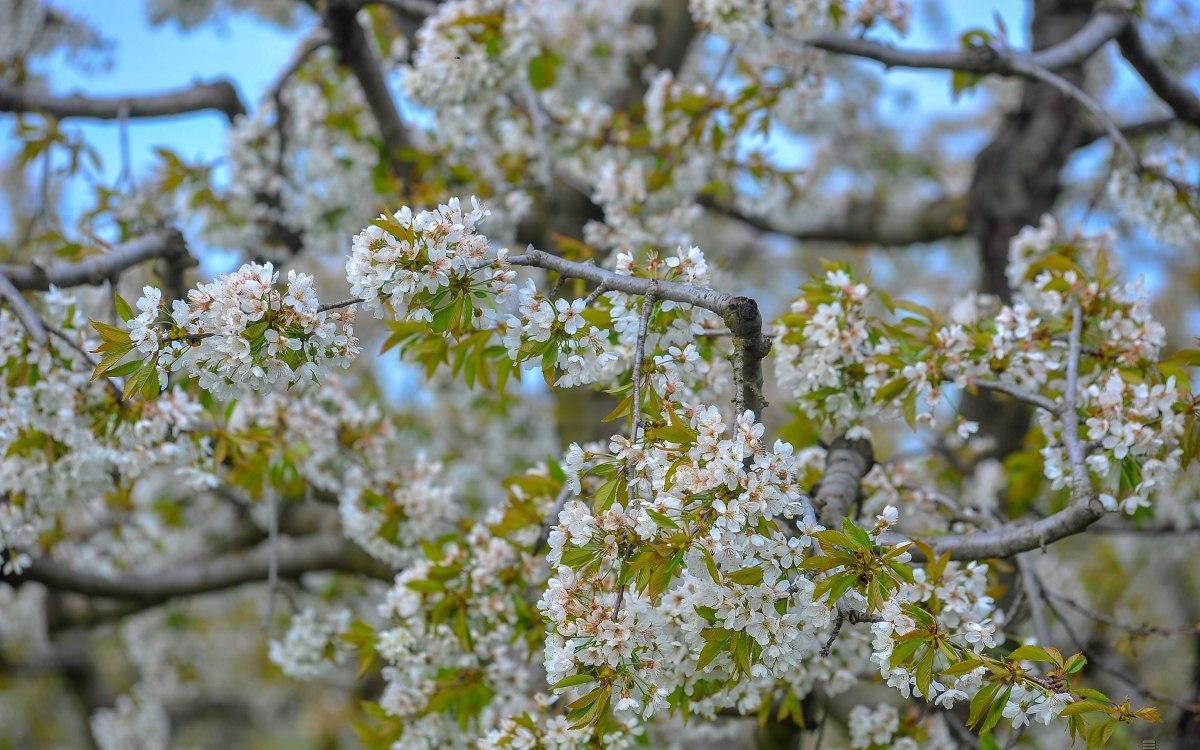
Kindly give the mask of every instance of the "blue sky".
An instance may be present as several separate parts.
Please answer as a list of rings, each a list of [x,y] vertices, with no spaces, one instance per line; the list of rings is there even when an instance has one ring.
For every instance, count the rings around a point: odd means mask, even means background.
[[[106,71],[88,72],[71,67],[62,57],[51,58],[44,68],[57,93],[78,90],[97,95],[145,92],[182,87],[195,80],[230,77],[248,105],[253,105],[289,57],[302,30],[283,30],[245,15],[232,15],[216,26],[203,26],[183,33],[174,23],[151,27],[140,2],[112,0],[55,0],[53,5],[94,23],[102,36],[113,41],[112,67]],[[154,145],[168,144],[186,156],[217,156],[223,149],[227,122],[221,113],[206,112],[171,118],[132,121],[128,128],[135,167],[148,163]],[[77,124],[103,153],[109,175],[115,177],[119,167],[118,126],[112,123],[81,123]]]

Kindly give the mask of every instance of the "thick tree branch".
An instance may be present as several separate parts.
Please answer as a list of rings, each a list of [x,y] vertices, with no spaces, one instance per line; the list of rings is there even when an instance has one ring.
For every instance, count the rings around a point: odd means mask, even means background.
[[[387,84],[380,62],[375,55],[368,39],[356,17],[358,3],[335,0],[329,3],[323,15],[332,43],[338,52],[338,61],[349,69],[358,82],[380,131],[389,164],[396,175],[405,178],[409,176],[411,168],[401,155],[410,145],[408,134]]]
[[[1129,24],[1117,38],[1121,52],[1152,90],[1174,111],[1178,118],[1200,128],[1200,97],[1175,78],[1152,53],[1133,24]]]
[[[1044,518],[1029,522],[1013,522],[986,531],[922,538],[938,554],[948,550],[953,560],[966,560],[992,558],[1005,558],[1019,553],[1042,548],[1056,541],[1083,531],[1105,515],[1105,510],[1096,498],[1087,498]],[[889,533],[884,535],[884,541],[889,544],[902,543],[911,539],[902,535]],[[914,559],[921,556],[919,550],[912,548]]]
[[[74,263],[57,263],[45,268],[35,263],[19,265],[1,264],[0,271],[18,290],[46,290],[52,285],[62,288],[86,285],[98,285],[119,275],[128,268],[152,259],[160,258],[176,262],[194,263],[181,234],[176,230],[158,230],[117,246],[108,252],[96,255]]]
[[[1136,139],[1163,133],[1169,130],[1172,125],[1180,121],[1173,115],[1164,115],[1126,123],[1117,126],[1122,135],[1127,139]],[[1109,135],[1106,128],[1096,124],[1080,134],[1074,148],[1083,148]]]
[[[763,218],[745,213],[733,207],[708,199],[701,201],[711,212],[729,217],[760,231],[778,234],[800,241],[829,242],[897,246],[934,242],[967,235],[966,200],[963,196],[940,198],[918,206],[905,207],[886,205],[874,200],[849,199],[841,209],[823,213],[817,221],[794,227],[776,225]]]
[[[1128,12],[1123,9],[1100,10],[1076,33],[1059,43],[1041,50],[1028,53],[1018,53],[996,46],[983,46],[960,51],[921,51],[904,49],[864,39],[834,34],[822,34],[803,40],[806,44],[826,51],[872,59],[891,67],[955,70],[974,73],[1031,77],[1030,67],[1053,70],[1075,66],[1087,59],[1109,41],[1117,37],[1128,25]]]
[[[827,528],[840,528],[842,519],[846,517],[859,495],[862,480],[875,462],[871,444],[868,440],[839,437],[830,446],[827,453],[825,472],[813,497],[813,504],[821,524]]]
[[[160,602],[171,598],[222,590],[267,578],[272,546],[267,542],[250,549],[154,572],[106,575],[71,567],[49,559],[37,559],[19,575],[9,577],[9,582],[35,581],[55,590],[144,602]],[[368,557],[340,535],[328,533],[299,538],[283,537],[277,542],[278,572],[281,577],[294,578],[311,571],[334,570],[371,575],[389,581],[393,573]]]
[[[107,97],[94,97],[78,94],[62,96],[7,86],[0,86],[0,112],[36,112],[60,119],[73,117],[101,119],[145,118],[171,116],[207,110],[221,111],[231,123],[238,116],[246,113],[246,109],[233,85],[227,80],[221,80],[194,84],[186,88],[154,94]]]
[[[732,295],[711,288],[623,275],[591,264],[572,261],[529,247],[524,254],[509,257],[507,261],[513,265],[543,268],[565,276],[604,285],[608,290],[643,296],[653,292],[655,298],[693,305],[717,313],[730,329],[734,348],[735,376],[740,388],[734,402],[760,416],[765,404],[762,395],[762,360],[770,349],[770,338],[762,335],[762,320],[755,299]]]

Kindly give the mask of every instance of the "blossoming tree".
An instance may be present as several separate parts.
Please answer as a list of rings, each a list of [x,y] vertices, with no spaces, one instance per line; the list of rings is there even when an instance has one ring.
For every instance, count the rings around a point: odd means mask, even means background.
[[[0,274],[0,670],[0,746],[134,748],[285,745],[552,750],[635,747],[934,748],[1196,746],[1194,539],[1200,423],[1190,377],[1200,352],[1181,344],[1195,293],[1170,307],[1127,269],[1148,244],[1185,279],[1199,237],[1200,197],[1189,179],[1200,101],[1161,55],[1196,41],[1184,23],[1163,33],[1153,4],[1037,0],[1027,45],[1014,42],[1000,17],[939,50],[904,43],[913,18],[904,0],[632,0],[148,1],[151,19],[187,28],[239,12],[299,31],[297,51],[253,108],[224,80],[120,99],[58,94],[39,71],[47,54],[105,54],[87,23],[47,3],[15,0],[1,4],[0,109],[11,113],[9,240]],[[228,153],[211,163],[158,147],[151,170],[107,181],[75,118],[109,119],[125,140],[132,120],[207,110],[228,116]],[[872,106],[884,79],[857,59],[949,72],[954,95],[987,103],[966,120],[936,114],[916,146]],[[1137,75],[1165,115],[1117,117],[1111,91]],[[953,130],[982,130],[991,140],[967,161],[938,147]],[[237,252],[242,266],[221,274],[195,268],[217,250]],[[62,211],[59,190],[87,193],[86,210]],[[940,262],[918,246],[950,248]]]

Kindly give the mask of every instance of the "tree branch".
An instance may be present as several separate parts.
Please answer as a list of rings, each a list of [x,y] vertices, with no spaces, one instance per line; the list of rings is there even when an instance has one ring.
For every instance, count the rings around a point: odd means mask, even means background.
[[[719,315],[729,328],[732,337],[737,381],[740,385],[740,392],[734,401],[759,416],[765,405],[762,395],[762,360],[770,349],[771,339],[762,334],[762,320],[755,299],[732,295],[711,288],[624,275],[591,264],[572,261],[529,247],[524,254],[508,257],[507,262],[513,265],[542,268],[569,277],[604,285],[608,290],[643,296],[652,292],[657,299],[673,301],[706,309]]]
[[[1152,635],[1168,637],[1187,635],[1200,634],[1200,623],[1171,628],[1147,624],[1133,624],[1123,622],[1110,615],[1094,610],[1065,595],[1050,591],[1043,587],[1042,591],[1045,595],[1066,605],[1088,618],[1129,633],[1135,636],[1148,636]]]
[[[208,110],[221,111],[231,123],[237,116],[245,114],[246,109],[232,83],[225,79],[195,84],[185,88],[153,94],[107,97],[93,97],[80,94],[61,96],[9,86],[0,86],[0,112],[36,112],[60,119],[74,117],[100,119],[146,118],[170,116]]]
[[[268,542],[250,549],[153,572],[106,575],[71,567],[49,559],[37,559],[21,573],[6,579],[9,583],[33,581],[61,591],[144,602],[159,602],[175,597],[211,592],[267,579],[272,545]],[[389,581],[394,573],[378,564],[341,536],[332,534],[318,534],[302,538],[282,537],[277,542],[278,572],[281,577],[294,578],[310,571],[333,570],[364,574]]]
[[[108,252],[96,255],[75,263],[57,263],[46,268],[36,263],[21,265],[0,264],[0,273],[7,277],[18,290],[47,290],[51,285],[62,288],[86,285],[97,285],[118,275],[127,269],[151,259],[159,258],[194,263],[181,234],[176,229],[156,231],[117,246]]]
[[[1061,539],[1082,532],[1105,515],[1105,510],[1098,500],[1089,497],[1084,502],[1077,502],[1047,517],[1030,522],[1013,522],[986,531],[922,538],[937,553],[949,551],[953,560],[966,560],[990,558],[1005,558],[1023,552],[1041,548]],[[902,543],[911,539],[900,534],[886,533],[883,541],[888,544]],[[914,547],[911,551],[915,559],[922,557],[920,551]]]
[[[975,380],[971,384],[979,389],[1005,394],[1019,401],[1035,406],[1056,415],[1061,411],[1057,405],[1045,397],[1017,386],[999,381],[981,380]]]
[[[1117,39],[1122,54],[1152,90],[1174,111],[1178,118],[1200,128],[1200,97],[1174,78],[1158,59],[1154,57],[1137,30],[1136,25],[1130,24],[1120,33]]]
[[[320,48],[330,43],[330,38],[326,30],[318,28],[307,35],[299,42],[292,55],[277,74],[273,82],[262,97],[263,101],[278,101],[286,84]]]
[[[1117,126],[1122,135],[1127,139],[1136,139],[1163,133],[1169,130],[1171,126],[1180,121],[1173,115],[1163,115],[1125,123]],[[1109,135],[1108,131],[1101,126],[1094,126],[1080,134],[1079,138],[1074,145],[1075,148],[1083,148]]]
[[[777,226],[763,218],[745,213],[734,207],[709,199],[702,199],[701,204],[714,213],[723,215],[763,232],[779,234],[799,241],[836,242],[898,246],[933,242],[967,235],[966,198],[961,196],[939,198],[925,204],[912,207],[883,206],[876,200],[849,199],[841,209],[823,213],[818,221],[796,227]]]
[[[878,61],[888,67],[955,70],[974,73],[1032,77],[1028,69],[1031,65],[1048,71],[1075,66],[1087,59],[1109,41],[1117,37],[1128,25],[1128,10],[1100,10],[1075,34],[1058,44],[1031,53],[1015,53],[997,46],[982,46],[960,51],[928,51],[908,50],[864,39],[834,34],[822,34],[797,41],[825,51],[862,57]]]
[[[1041,586],[1033,568],[1033,562],[1025,555],[1017,555],[1015,560],[1022,587],[1024,588],[1036,637],[1039,645],[1048,645],[1052,643],[1050,638],[1044,610],[1044,598],[1046,593]]]
[[[347,67],[357,80],[377,124],[387,152],[386,155],[394,174],[406,179],[411,173],[411,166],[401,158],[401,153],[410,146],[408,135],[388,86],[379,61],[376,57],[369,41],[356,17],[358,3],[335,0],[330,3],[323,16],[333,44],[337,50],[339,63]]]
[[[826,457],[825,472],[813,497],[813,504],[822,525],[832,529],[840,528],[841,520],[846,517],[859,495],[861,482],[875,462],[871,444],[868,440],[839,437],[830,445]]]
[[[46,342],[47,332],[38,314],[32,309],[27,301],[4,273],[0,272],[0,298],[6,299],[17,318],[25,328],[31,339],[40,344]]]
[[[1014,71],[1031,79],[1045,83],[1056,89],[1065,96],[1079,103],[1095,118],[1115,147],[1121,151],[1139,171],[1144,170],[1141,160],[1111,116],[1105,111],[1102,105],[1080,87],[1049,69],[1038,65],[1031,60],[1017,59],[1011,63]]]

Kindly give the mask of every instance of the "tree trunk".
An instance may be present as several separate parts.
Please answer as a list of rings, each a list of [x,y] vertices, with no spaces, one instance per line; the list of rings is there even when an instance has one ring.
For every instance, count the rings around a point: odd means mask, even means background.
[[[1005,117],[990,143],[976,157],[974,174],[968,194],[968,226],[979,247],[981,265],[980,292],[996,295],[1006,302],[1012,299],[1006,273],[1010,241],[1023,226],[1036,225],[1043,214],[1051,211],[1061,191],[1060,173],[1072,152],[1085,137],[1088,129],[1079,105],[1049,85],[1032,81],[1024,83],[1019,106]],[[1030,422],[1030,409],[1008,398],[983,393],[964,399],[962,411],[966,418],[981,423],[980,433],[994,438],[995,448],[990,454],[1000,459],[1018,449]],[[1031,32],[1034,49],[1040,49],[1066,39],[1087,21],[1094,3],[1089,0],[1035,0]],[[1056,72],[1077,85],[1082,85],[1084,75],[1082,67],[1071,67]]]

